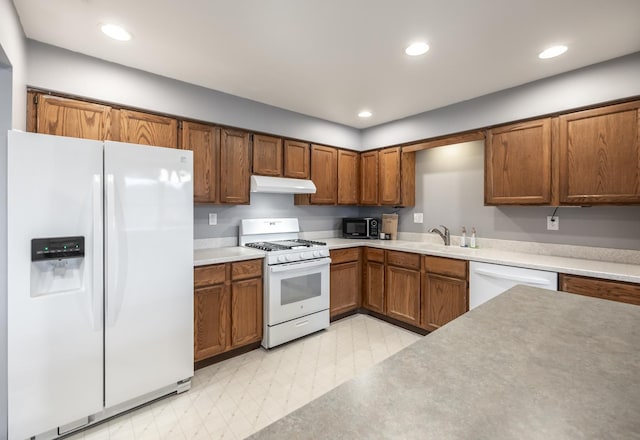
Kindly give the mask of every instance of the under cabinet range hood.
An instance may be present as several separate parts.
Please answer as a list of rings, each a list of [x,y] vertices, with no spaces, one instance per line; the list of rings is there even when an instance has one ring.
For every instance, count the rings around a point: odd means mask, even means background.
[[[316,187],[311,180],[289,178],[252,175],[251,178],[251,192],[264,193],[275,193],[298,194],[312,194],[316,193]]]

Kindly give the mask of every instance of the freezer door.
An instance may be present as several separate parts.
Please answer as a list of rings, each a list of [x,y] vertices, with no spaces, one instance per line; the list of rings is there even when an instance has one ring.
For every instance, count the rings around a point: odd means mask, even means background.
[[[71,138],[9,131],[8,166],[8,407],[9,438],[23,439],[78,420],[103,409],[103,361],[102,194],[102,143]],[[53,240],[54,247],[75,246],[73,251],[51,254],[42,241],[38,252],[32,253],[32,239],[76,237],[67,241]],[[82,257],[80,253],[80,237],[84,248]]]
[[[105,358],[105,406],[110,407],[191,377],[193,373],[193,213],[192,152],[184,150],[105,142],[105,229],[106,233]]]

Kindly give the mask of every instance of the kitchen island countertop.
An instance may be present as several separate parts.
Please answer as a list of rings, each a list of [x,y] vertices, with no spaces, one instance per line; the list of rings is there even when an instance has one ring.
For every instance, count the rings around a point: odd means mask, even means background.
[[[640,438],[640,307],[626,304],[559,292],[553,294],[536,288],[517,286],[446,325],[388,359],[255,434],[252,439],[298,438],[303,439],[498,439]]]

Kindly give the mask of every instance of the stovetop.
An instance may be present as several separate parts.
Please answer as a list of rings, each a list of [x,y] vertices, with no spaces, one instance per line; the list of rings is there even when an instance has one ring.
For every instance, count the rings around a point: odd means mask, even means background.
[[[246,243],[245,246],[269,252],[276,251],[290,250],[311,248],[315,247],[326,246],[326,243],[322,242],[300,239],[292,239],[288,240],[282,240],[267,242],[262,241],[258,242]]]

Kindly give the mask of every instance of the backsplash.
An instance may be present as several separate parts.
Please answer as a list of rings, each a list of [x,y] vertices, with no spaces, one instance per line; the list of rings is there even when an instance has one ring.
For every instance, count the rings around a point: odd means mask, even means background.
[[[332,206],[295,206],[292,194],[277,194],[251,193],[250,205],[194,205],[194,239],[216,239],[238,237],[240,220],[247,218],[270,218],[297,217],[304,237],[311,239],[315,238],[306,234],[317,232],[324,234],[328,231],[340,231],[342,217],[349,217],[358,216],[358,207]],[[209,213],[216,213],[218,224],[213,226],[208,224]]]

